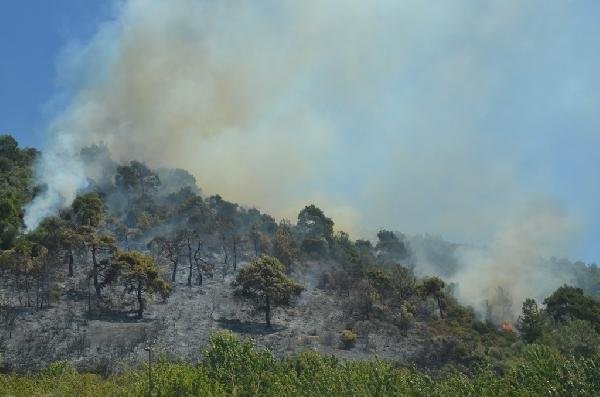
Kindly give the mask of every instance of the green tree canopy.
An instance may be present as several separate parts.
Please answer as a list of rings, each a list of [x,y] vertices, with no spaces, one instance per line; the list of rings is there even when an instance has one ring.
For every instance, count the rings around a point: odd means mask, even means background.
[[[283,266],[279,260],[273,257],[267,256],[261,256],[253,261],[250,265],[240,270],[233,284],[237,296],[253,300],[257,309],[265,312],[265,319],[267,326],[271,326],[271,309],[275,306],[289,305],[293,297],[297,296],[305,289],[300,285],[295,283],[285,275]]]
[[[562,322],[577,319],[589,321],[600,333],[600,303],[591,297],[585,295],[583,289],[565,285],[556,290],[553,294],[544,300],[548,314],[552,316],[555,321]]]
[[[311,204],[302,209],[298,215],[297,226],[303,238],[310,238],[314,239],[323,238],[329,242],[331,242],[333,238],[333,229],[334,223],[332,219],[326,216],[322,210],[313,204]]]
[[[574,320],[564,324],[560,324],[556,329],[550,329],[541,337],[539,342],[552,347],[556,349],[566,356],[591,357],[597,357],[600,353],[600,335],[588,321],[580,320]]]
[[[376,250],[384,251],[395,258],[400,259],[404,259],[410,256],[408,245],[404,242],[404,238],[400,239],[393,231],[384,230],[380,230],[377,235],[378,239],[376,246]]]
[[[102,200],[97,193],[91,192],[77,197],[73,202],[71,207],[77,223],[80,225],[94,226],[95,227],[99,225],[103,215],[103,205]]]
[[[160,180],[157,174],[150,169],[145,164],[138,161],[132,161],[127,165],[122,165],[117,167],[115,179],[115,184],[118,188],[122,188],[130,192],[141,194],[142,196],[157,189],[160,184]]]
[[[445,296],[444,293],[445,284],[444,281],[437,277],[428,277],[423,280],[421,287],[421,294],[426,297],[426,296],[430,296],[435,299],[440,313],[440,317],[444,317],[444,312],[443,301]]]
[[[8,249],[12,247],[22,227],[22,207],[33,197],[33,191],[31,182],[32,170],[32,165],[38,152],[34,149],[20,149],[16,140],[11,135],[0,135],[0,249]]]
[[[142,318],[145,305],[144,294],[149,295],[157,293],[166,298],[171,292],[171,285],[167,283],[161,275],[158,267],[152,258],[136,251],[129,252],[119,252],[115,261],[107,278],[109,282],[117,279],[121,280],[125,287],[125,292],[130,293],[135,293],[138,304],[137,317]]]
[[[537,302],[533,299],[528,298],[524,302],[522,308],[522,315],[518,319],[516,327],[519,331],[521,335],[527,342],[531,343],[538,339],[542,335],[543,329],[543,317],[538,308]]]
[[[279,225],[275,233],[273,244],[273,253],[275,257],[285,265],[286,270],[290,271],[291,265],[298,255],[298,248],[293,235],[290,223],[286,220],[282,220]]]

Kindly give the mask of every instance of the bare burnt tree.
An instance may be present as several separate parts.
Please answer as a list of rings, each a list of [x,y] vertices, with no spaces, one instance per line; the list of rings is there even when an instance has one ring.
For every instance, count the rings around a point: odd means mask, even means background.
[[[194,252],[193,257],[197,270],[197,275],[198,285],[202,285],[203,281],[203,274],[206,273],[211,278],[214,270],[214,265],[202,258],[202,241],[198,240],[196,248]]]
[[[200,266],[198,266],[198,261],[200,258],[200,253],[202,245],[201,241],[197,234],[191,231],[184,231],[181,235],[185,245],[187,248],[187,256],[189,267],[187,282],[188,287],[191,287],[192,282],[194,267],[197,267],[198,277],[200,281],[198,285],[202,285],[202,272]],[[197,246],[195,249],[193,248],[195,239],[197,242]]]
[[[189,269],[187,283],[188,287],[191,287],[192,283],[193,265],[194,267],[193,255],[194,255],[192,247],[192,243],[193,235],[191,232],[187,232],[186,234],[185,232],[185,240],[187,247],[187,254],[189,266]]]
[[[17,309],[11,303],[9,299],[3,296],[0,300],[0,321],[2,326],[8,334],[8,339],[12,338],[12,332],[13,332],[17,316]]]
[[[172,238],[160,237],[153,240],[158,246],[163,255],[171,262],[172,267],[171,282],[175,284],[179,262],[181,255],[181,251],[185,242],[181,237],[183,236],[179,235]]]
[[[249,233],[249,237],[253,247],[255,256],[259,256],[260,243],[261,235],[258,224],[254,223],[251,228]]]
[[[116,244],[115,240],[112,236],[104,235],[99,235],[92,229],[86,226],[79,228],[78,232],[81,236],[81,240],[83,241],[83,245],[91,255],[92,261],[92,266],[89,273],[89,277],[93,280],[93,284],[97,299],[101,299],[101,290],[105,284],[102,279],[103,272],[107,269],[110,263],[110,259],[116,251]]]
[[[49,303],[50,275],[49,269],[48,258],[44,258],[43,265],[37,275],[36,296],[36,310],[40,310],[44,308],[44,303],[48,309],[49,307]]]
[[[0,269],[4,274],[8,274],[12,282],[13,291],[17,294],[20,305],[32,306],[31,292],[35,287],[35,281],[39,276],[48,253],[46,248],[38,244],[23,240],[19,245],[12,249],[0,252]],[[22,292],[26,295],[23,300]]]
[[[234,272],[237,270],[238,257],[239,251],[244,241],[240,235],[236,232],[235,231],[231,237],[232,255],[233,268]]]

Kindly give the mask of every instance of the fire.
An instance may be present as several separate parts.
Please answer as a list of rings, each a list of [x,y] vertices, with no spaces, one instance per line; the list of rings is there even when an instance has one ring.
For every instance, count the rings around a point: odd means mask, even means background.
[[[510,332],[514,329],[513,328],[511,324],[511,323],[505,320],[501,324],[501,330],[506,332]]]

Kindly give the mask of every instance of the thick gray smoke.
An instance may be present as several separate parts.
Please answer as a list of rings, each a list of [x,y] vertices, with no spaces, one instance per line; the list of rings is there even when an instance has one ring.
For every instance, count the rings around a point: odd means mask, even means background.
[[[185,0],[163,1],[130,0],[115,6],[115,19],[101,26],[91,42],[66,49],[60,62],[59,76],[72,100],[48,128],[47,144],[35,176],[48,187],[26,210],[25,222],[30,229],[61,207],[68,205],[87,182],[87,166],[78,158],[81,147],[103,141],[117,160],[140,159],[155,167],[174,167],[190,170],[206,193],[221,193],[225,198],[288,217],[313,200],[344,229],[365,236],[383,225],[412,233],[435,232],[460,241],[494,242],[490,258],[465,253],[463,274],[457,281],[486,289],[501,273],[496,266],[525,267],[549,246],[544,233],[551,232],[551,241],[563,241],[572,230],[572,221],[559,212],[545,211],[531,217],[542,229],[522,225],[518,215],[536,187],[534,182],[522,189],[517,176],[517,164],[503,131],[489,129],[485,121],[509,75],[520,66],[498,60],[539,47],[535,37],[513,44],[512,35],[522,29],[531,13],[531,2],[501,0],[482,4],[464,0],[432,4],[420,1],[218,1]],[[526,239],[516,238],[510,228],[497,228],[509,217],[517,229],[526,228]],[[471,303],[480,302],[481,291],[460,290],[463,300]],[[547,23],[561,24],[554,6]]]

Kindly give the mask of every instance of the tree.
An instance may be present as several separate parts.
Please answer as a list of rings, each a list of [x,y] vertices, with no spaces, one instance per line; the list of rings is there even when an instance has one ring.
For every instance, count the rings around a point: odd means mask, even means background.
[[[180,234],[171,239],[163,237],[154,238],[153,242],[157,244],[160,250],[171,263],[172,265],[172,269],[171,282],[175,284],[178,266],[181,255],[181,251],[184,247],[185,241],[182,237],[184,236]]]
[[[142,196],[157,189],[160,184],[160,180],[156,173],[152,171],[143,163],[136,161],[132,161],[127,165],[118,166],[116,172],[115,183],[118,188],[122,188],[129,192],[137,193]]]
[[[288,220],[282,220],[279,225],[275,233],[273,248],[273,253],[275,257],[285,265],[286,271],[290,271],[291,265],[298,255],[298,249],[296,243],[292,234],[291,225]]]
[[[300,238],[302,251],[309,254],[320,255],[326,255],[329,248],[333,245],[334,241],[333,229],[334,223],[331,218],[328,218],[321,209],[312,204],[307,206],[298,214],[297,229]]]
[[[265,321],[267,326],[271,326],[271,315],[272,307],[277,306],[289,305],[293,297],[297,296],[305,289],[300,285],[287,278],[284,272],[284,267],[278,259],[268,256],[262,256],[253,261],[250,265],[240,270],[233,284],[236,296],[254,300],[257,310],[261,310],[265,312]]]
[[[565,285],[556,290],[551,296],[547,297],[544,301],[547,313],[553,317],[556,322],[567,322],[576,319],[589,321],[600,333],[600,303],[592,298],[584,294],[582,289]]]
[[[560,324],[557,328],[544,333],[538,343],[550,346],[556,349],[566,356],[596,357],[600,352],[600,335],[588,321],[580,320],[576,319],[565,324]]]
[[[19,203],[13,197],[0,198],[0,249],[7,249],[11,247],[18,234],[18,231],[21,225],[21,222],[19,210]]]
[[[0,135],[0,155],[4,157],[13,158],[18,151],[18,142],[10,135],[2,134],[4,135]]]
[[[180,219],[187,224],[188,227],[201,233],[211,233],[214,231],[216,224],[216,215],[214,210],[207,206],[201,196],[191,195],[178,206],[175,212],[176,217]],[[177,203],[176,199],[170,201]]]
[[[516,327],[525,341],[531,343],[541,337],[543,330],[543,318],[538,308],[537,302],[533,299],[527,298],[522,305],[522,315],[518,318]]]
[[[269,251],[269,239],[261,229],[258,223],[253,223],[248,234],[249,239],[252,243],[252,247],[254,248],[254,256],[259,256]],[[274,231],[277,227],[276,225]]]
[[[198,275],[197,279],[198,281],[198,285],[202,286],[203,280],[203,274],[206,273],[212,278],[212,276],[214,269],[214,265],[205,260],[202,256],[202,241],[198,239],[197,247],[194,252],[193,255],[194,262],[196,266]]]
[[[406,244],[402,235],[401,234],[402,239],[399,238],[394,232],[386,230],[380,230],[377,235],[378,241],[376,247],[377,250],[382,251],[395,259],[407,259],[410,255],[409,250]]]
[[[333,236],[333,229],[334,223],[332,219],[327,217],[322,210],[313,204],[312,204],[305,207],[298,215],[297,227],[304,238],[308,237],[315,238],[324,238],[329,243],[331,243]]]
[[[76,218],[76,222],[81,225],[97,227],[102,219],[103,215],[103,204],[101,199],[97,193],[88,193],[82,196],[78,196],[72,203],[72,210]]]
[[[111,280],[118,278],[122,281],[125,286],[125,292],[130,293],[135,293],[138,304],[137,318],[142,318],[145,305],[144,294],[150,295],[158,293],[167,298],[171,291],[171,286],[162,278],[158,267],[150,257],[135,251],[118,253],[116,261],[110,273]]]
[[[261,252],[260,246],[262,234],[261,233],[259,227],[257,223],[253,223],[250,230],[249,235],[250,240],[252,244],[254,250],[255,256],[259,256],[260,250]]]
[[[48,251],[44,246],[30,241],[25,238],[21,237],[15,241],[15,246],[9,250],[0,251],[0,271],[7,272],[14,277],[14,284],[17,290],[24,290],[26,297],[26,306],[31,307],[31,298],[30,293],[33,286],[33,281],[36,276],[39,277],[44,269],[45,264]],[[36,298],[39,293],[39,288],[36,293]],[[23,301],[20,297],[18,301]]]
[[[430,277],[425,279],[424,279],[421,287],[421,291],[424,297],[430,296],[434,298],[437,304],[440,313],[440,317],[444,318],[443,303],[444,294],[443,290],[445,286],[444,281],[437,277]]]
[[[181,234],[187,247],[187,255],[189,267],[187,282],[188,287],[191,287],[194,267],[196,268],[197,273],[198,285],[202,285],[204,272],[211,273],[214,268],[214,266],[202,257],[202,253],[203,243],[196,233],[190,231],[186,231]],[[196,241],[195,248],[194,247],[194,241]]]
[[[238,258],[239,250],[240,246],[246,241],[236,232],[232,233],[231,240],[232,251],[233,267],[233,268],[234,273],[237,269]]]
[[[512,298],[509,290],[501,286],[497,286],[494,294],[490,294],[489,299],[485,300],[486,308],[486,320],[496,324],[510,324],[507,320],[513,318]]]
[[[64,261],[69,263],[69,276],[73,276],[73,248],[70,236],[73,232],[73,228],[62,219],[58,217],[47,217],[40,223],[36,229],[28,234],[27,238],[32,241],[42,245],[48,249],[48,257],[56,259],[60,258],[64,251]]]
[[[22,218],[21,209],[25,203],[32,198],[34,185],[31,181],[32,177],[32,164],[38,152],[34,149],[20,149],[16,140],[11,135],[0,135],[0,249],[8,249],[12,248],[22,226]]]
[[[92,268],[90,273],[90,277],[93,281],[97,299],[101,297],[101,289],[108,283],[100,280],[101,275],[108,270],[112,256],[116,253],[116,242],[113,236],[98,234],[95,228],[88,226],[80,226],[71,236],[73,245],[78,245],[80,244],[89,250],[92,258]]]
[[[367,271],[367,278],[370,284],[373,288],[379,295],[381,300],[385,299],[385,298],[393,293],[393,283],[390,274],[382,269],[375,269]]]
[[[239,232],[239,209],[238,205],[222,199],[218,194],[209,198],[208,201],[212,209],[215,211],[216,227],[219,231],[224,257],[225,266],[229,266],[229,260],[232,259],[233,270],[237,271],[237,262],[240,245],[244,242]],[[226,271],[224,270],[224,276]]]
[[[394,288],[399,295],[403,299],[408,299],[414,292],[416,283],[416,279],[412,270],[397,264],[392,268],[392,277]]]
[[[189,268],[187,282],[188,287],[191,287],[192,283],[192,279],[194,262],[194,255],[195,253],[192,247],[194,237],[194,233],[190,231],[186,231],[182,233],[182,237],[187,248],[187,253]],[[200,248],[201,244],[199,241],[198,248]]]

